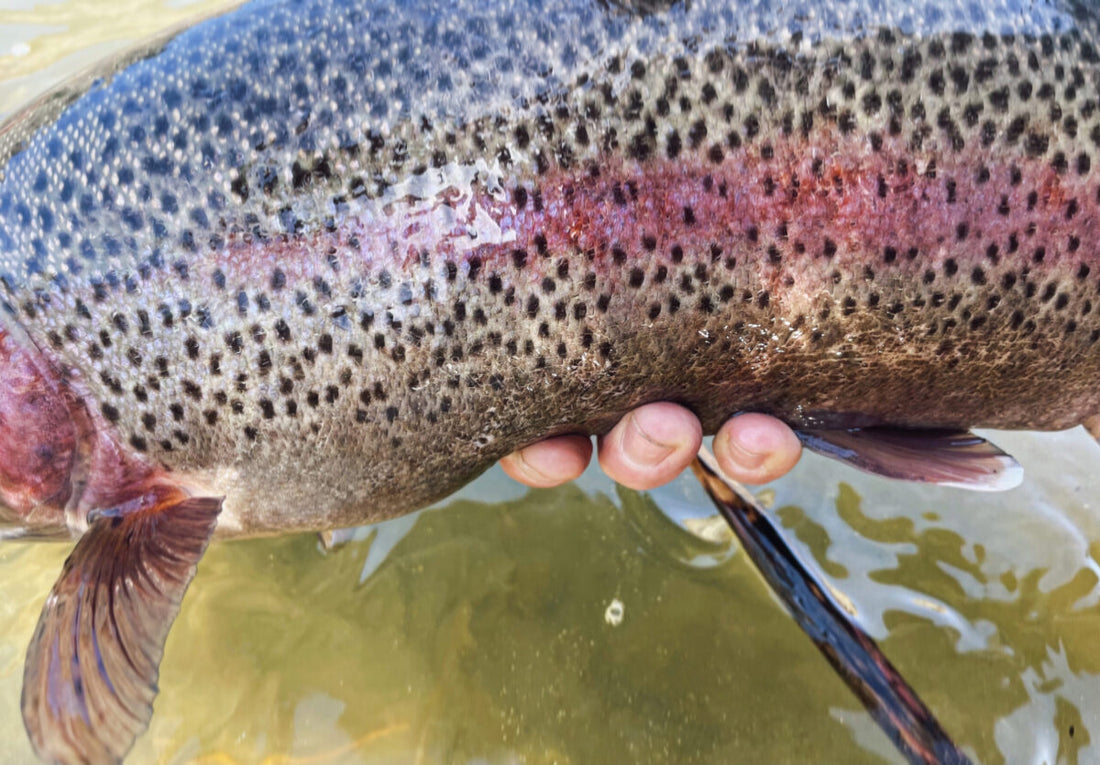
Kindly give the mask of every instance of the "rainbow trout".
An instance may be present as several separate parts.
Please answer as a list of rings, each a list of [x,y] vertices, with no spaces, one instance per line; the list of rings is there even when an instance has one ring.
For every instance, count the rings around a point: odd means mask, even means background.
[[[70,534],[80,538],[47,602],[28,653],[22,712],[39,756],[59,762],[118,761],[148,722],[165,636],[209,538],[351,526],[395,516],[446,496],[513,449],[557,433],[602,433],[629,408],[662,398],[687,404],[711,432],[731,413],[751,409],[783,417],[812,446],[885,475],[997,488],[1016,479],[1012,459],[962,432],[968,427],[1068,428],[1100,413],[1100,27],[1096,5],[1083,2],[906,3],[613,0],[401,0],[258,0],[104,65],[39,100],[0,127],[0,497],[9,536]]]

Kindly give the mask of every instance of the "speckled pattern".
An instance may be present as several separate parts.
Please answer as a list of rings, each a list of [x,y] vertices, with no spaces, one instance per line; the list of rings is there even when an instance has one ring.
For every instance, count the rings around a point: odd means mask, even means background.
[[[227,497],[219,531],[228,534],[349,525],[406,512],[447,494],[516,447],[552,433],[604,431],[625,409],[652,399],[677,399],[697,410],[709,430],[738,409],[770,411],[793,423],[1064,427],[1100,411],[1100,263],[1100,74],[1098,9],[1079,3],[784,3],[465,0],[451,3],[260,0],[192,29],[80,91],[71,87],[0,129],[0,263],[8,332],[30,340],[112,440],[192,486]]]

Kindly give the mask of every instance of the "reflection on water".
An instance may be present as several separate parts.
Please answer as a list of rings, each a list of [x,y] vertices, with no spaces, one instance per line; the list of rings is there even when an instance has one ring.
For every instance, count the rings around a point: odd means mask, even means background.
[[[359,533],[345,546],[325,554],[312,535],[212,545],[168,642],[152,726],[133,751],[132,762],[211,763],[523,762],[534,763],[899,762],[889,744],[721,532],[705,542],[683,530],[706,525],[707,500],[689,476],[648,496],[619,490],[591,470],[577,486],[527,493],[493,471],[444,508]],[[796,548],[814,563],[962,746],[982,762],[1100,762],[1100,654],[1094,646],[1100,630],[1100,520],[1092,503],[1100,486],[1100,450],[1082,431],[1050,435],[997,434],[995,441],[1019,457],[1029,476],[1021,488],[999,496],[915,487],[871,478],[812,456],[770,490],[769,501]],[[127,0],[125,25],[104,22],[103,5],[91,1],[36,4],[10,2],[0,14],[0,113],[7,112],[102,49],[219,5]],[[0,553],[0,762],[25,763],[30,756],[18,714],[22,658],[41,604],[67,552],[64,546],[8,544]],[[613,600],[623,603],[623,619],[615,626],[604,617]]]

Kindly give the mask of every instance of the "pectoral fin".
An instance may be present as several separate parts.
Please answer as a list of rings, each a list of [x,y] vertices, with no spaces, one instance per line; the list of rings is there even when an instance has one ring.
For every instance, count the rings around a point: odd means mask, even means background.
[[[120,761],[149,722],[164,645],[182,598],[214,530],[222,502],[216,498],[176,497],[153,507],[123,514],[117,511],[100,514],[78,542],[46,602],[27,653],[22,699],[23,718],[37,755],[50,762],[104,763]]]
[[[987,441],[967,431],[953,430],[914,430],[882,428],[839,430],[804,430],[797,433],[806,447],[824,455],[843,461],[864,471],[898,479],[924,482],[982,491],[999,491],[1013,488],[1021,483],[1023,472],[1016,460]]]

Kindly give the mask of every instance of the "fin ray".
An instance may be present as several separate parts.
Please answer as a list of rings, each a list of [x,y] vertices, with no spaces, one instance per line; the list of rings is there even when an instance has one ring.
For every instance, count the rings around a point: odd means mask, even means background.
[[[169,629],[198,562],[212,536],[221,507],[221,499],[187,497],[126,514],[100,513],[74,548],[46,602],[27,653],[22,702],[24,721],[34,747],[41,758],[57,762],[119,762],[148,724],[157,687],[158,669]]]
[[[802,429],[797,433],[804,446],[823,455],[845,462],[863,471],[898,479],[923,482],[981,491],[1001,491],[1013,488],[1022,481],[1022,468],[1015,459],[984,439],[968,431],[943,429],[927,430],[876,427],[839,430]]]

